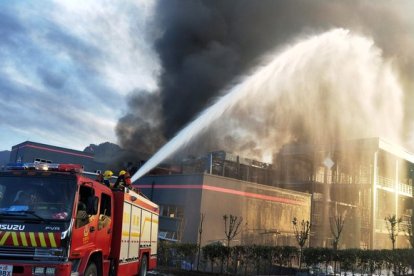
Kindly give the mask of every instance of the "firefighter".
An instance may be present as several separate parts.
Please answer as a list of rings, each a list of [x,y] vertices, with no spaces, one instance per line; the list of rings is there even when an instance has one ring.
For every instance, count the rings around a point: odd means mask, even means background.
[[[99,183],[104,183],[104,175],[101,173],[100,172],[97,176],[96,181],[101,182]]]
[[[124,179],[126,187],[131,188],[132,184],[131,179],[131,174],[130,176],[129,172],[126,172],[124,176]]]
[[[126,171],[125,170],[121,170],[119,173],[118,177],[115,183],[114,188],[119,188],[126,187],[130,189],[131,187],[131,178],[130,174]]]
[[[110,178],[112,177],[113,173],[112,171],[108,170],[104,172],[103,176],[104,180],[103,181],[104,185],[107,185],[105,186],[110,187]]]

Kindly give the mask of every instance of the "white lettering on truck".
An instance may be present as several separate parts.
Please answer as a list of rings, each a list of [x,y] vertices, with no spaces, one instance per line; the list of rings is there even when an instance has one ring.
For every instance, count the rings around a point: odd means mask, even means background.
[[[25,225],[20,225],[4,224],[0,224],[0,230],[19,230],[21,231],[25,229]]]

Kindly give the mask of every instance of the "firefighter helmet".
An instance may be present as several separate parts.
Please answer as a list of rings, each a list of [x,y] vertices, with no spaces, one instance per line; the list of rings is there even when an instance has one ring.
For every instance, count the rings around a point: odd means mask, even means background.
[[[106,178],[110,178],[113,174],[113,172],[109,170],[108,170],[104,172],[103,176]]]

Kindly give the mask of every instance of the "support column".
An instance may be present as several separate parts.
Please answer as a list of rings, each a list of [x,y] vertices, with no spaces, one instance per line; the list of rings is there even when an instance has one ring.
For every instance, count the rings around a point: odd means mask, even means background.
[[[371,197],[372,195],[371,225],[371,230],[370,245],[370,249],[375,249],[374,245],[375,243],[375,231],[376,227],[377,207],[377,191],[378,171],[378,152],[377,150],[374,154],[373,176],[372,181],[372,190]]]
[[[398,206],[399,200],[399,160],[397,159],[396,158],[395,165],[396,170],[395,175],[395,183],[394,187],[395,195],[395,214],[397,221],[399,217],[399,210]],[[398,237],[397,237],[395,246],[398,247]]]

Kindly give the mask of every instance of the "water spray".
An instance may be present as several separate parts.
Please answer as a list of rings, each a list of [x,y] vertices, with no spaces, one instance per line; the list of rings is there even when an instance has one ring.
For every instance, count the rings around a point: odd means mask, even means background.
[[[298,136],[298,126],[292,126],[292,120],[296,118],[303,121],[300,130],[317,142],[326,143],[334,136],[345,138],[355,138],[359,135],[379,135],[387,137],[394,141],[398,139],[402,117],[401,105],[402,91],[395,76],[390,67],[382,58],[381,52],[370,39],[349,32],[343,29],[335,29],[328,32],[305,39],[273,56],[270,62],[229,90],[214,104],[205,110],[159,150],[133,175],[132,181],[135,181],[201,134],[226,113],[233,110],[242,102],[253,102],[257,99],[272,103],[272,112],[284,118],[272,121],[277,125],[269,126],[269,135],[258,142],[274,150],[282,145],[273,145],[281,141],[275,133],[280,125],[289,130],[289,136],[294,138]]]

